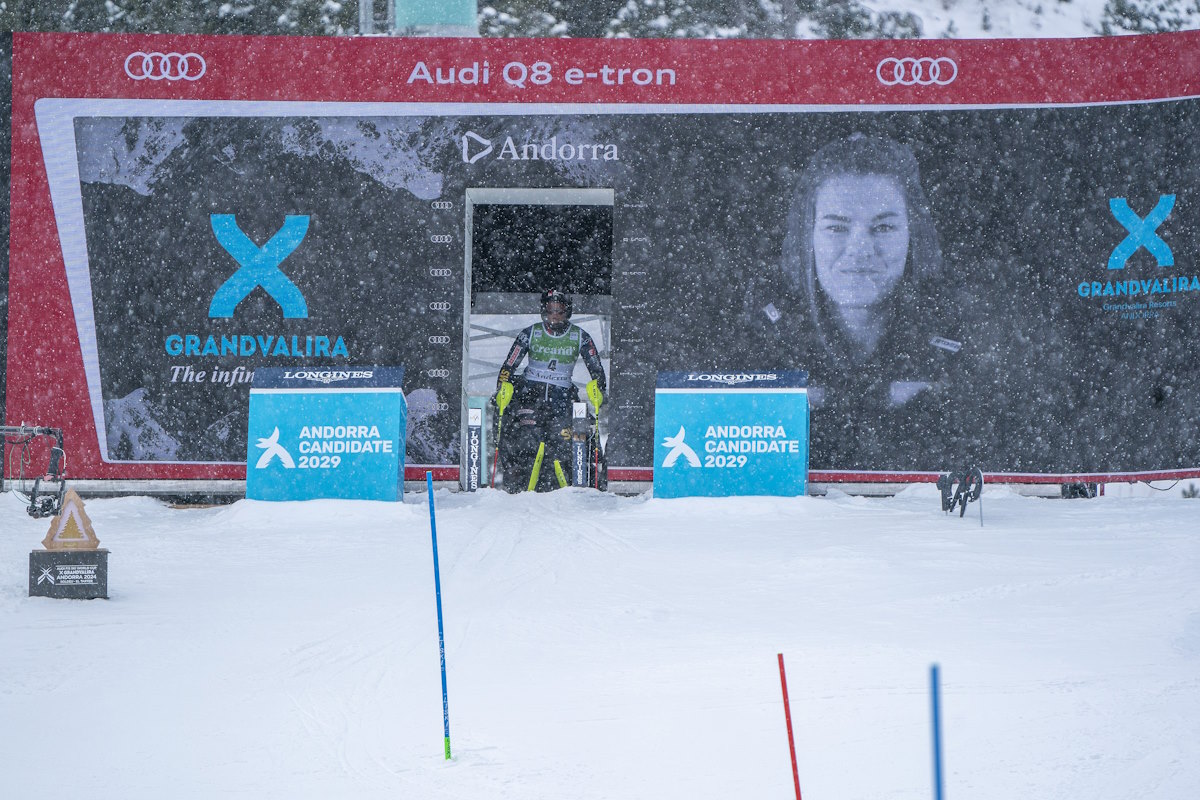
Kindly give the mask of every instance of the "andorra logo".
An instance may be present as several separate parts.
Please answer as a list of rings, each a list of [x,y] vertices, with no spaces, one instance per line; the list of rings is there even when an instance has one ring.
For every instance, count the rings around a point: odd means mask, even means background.
[[[701,462],[694,450],[684,442],[685,430],[682,425],[679,431],[674,437],[666,437],[663,442],[663,446],[671,448],[661,465],[666,468],[673,467],[681,455],[684,457],[690,467],[701,467]]]
[[[464,163],[472,164],[493,152],[494,148],[491,141],[471,131],[469,131],[462,136],[462,159]]]
[[[296,466],[291,455],[278,441],[280,432],[277,426],[270,437],[258,439],[256,446],[264,450],[256,464],[256,469],[262,469],[268,466],[275,457],[279,459],[285,469],[292,469]]]
[[[497,160],[546,161],[618,161],[619,157],[617,145],[610,143],[583,143],[561,142],[556,135],[541,141],[524,141],[519,144],[512,136],[507,136],[496,155]],[[472,164],[496,151],[493,141],[469,130],[463,136],[461,142],[462,162]]]

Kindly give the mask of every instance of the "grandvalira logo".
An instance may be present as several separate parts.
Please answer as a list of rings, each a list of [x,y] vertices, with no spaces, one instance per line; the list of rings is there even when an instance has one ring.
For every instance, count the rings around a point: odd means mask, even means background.
[[[506,137],[496,157],[499,160],[543,161],[620,161],[618,148],[615,143],[581,143],[560,141],[556,134],[545,141],[526,141],[519,144],[510,136]],[[495,151],[493,142],[472,131],[467,131],[462,138],[462,161],[472,165]]]

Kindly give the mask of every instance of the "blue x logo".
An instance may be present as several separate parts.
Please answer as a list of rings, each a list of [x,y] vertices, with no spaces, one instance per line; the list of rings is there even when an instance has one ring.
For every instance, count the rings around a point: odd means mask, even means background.
[[[212,214],[210,222],[217,240],[239,265],[239,269],[220,286],[210,302],[209,318],[231,318],[237,305],[257,287],[262,286],[281,306],[284,318],[308,318],[306,300],[298,288],[278,267],[299,245],[305,236],[309,225],[309,216],[286,216],[283,227],[260,249],[238,226],[234,215]]]
[[[1159,267],[1174,266],[1173,252],[1156,231],[1172,210],[1175,200],[1175,195],[1161,195],[1155,207],[1144,219],[1137,216],[1130,208],[1125,198],[1114,198],[1109,201],[1110,209],[1114,217],[1130,233],[1113,251],[1108,262],[1108,269],[1123,269],[1127,261],[1139,248],[1144,247],[1154,256]]]

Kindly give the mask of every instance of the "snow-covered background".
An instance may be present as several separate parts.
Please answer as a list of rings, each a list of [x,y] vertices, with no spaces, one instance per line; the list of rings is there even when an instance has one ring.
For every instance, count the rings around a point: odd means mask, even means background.
[[[948,0],[871,0],[861,4],[872,13],[912,14],[920,20],[923,36],[927,38],[1025,38],[1094,36],[1100,34],[1105,20],[1111,17],[1110,7],[1115,9],[1118,4],[1104,0]],[[1200,11],[1196,21],[1200,24]]]
[[[0,768],[4,798],[374,798],[559,800],[786,798],[794,797],[776,655],[785,654],[803,797],[809,800],[932,797],[929,668],[936,661],[942,672],[947,797],[977,800],[1187,800],[1200,794],[1200,501],[1182,500],[1180,486],[1148,496],[1066,500],[1029,499],[990,485],[964,518],[943,515],[933,486],[915,486],[892,498],[823,497],[665,500],[570,489],[546,495],[436,493],[453,760],[443,759],[441,690],[427,496],[409,493],[403,504],[329,501],[176,509],[147,498],[92,500],[85,507],[110,558],[109,600],[73,601],[26,597],[28,552],[40,546],[48,522],[29,519],[12,492],[0,496]]]

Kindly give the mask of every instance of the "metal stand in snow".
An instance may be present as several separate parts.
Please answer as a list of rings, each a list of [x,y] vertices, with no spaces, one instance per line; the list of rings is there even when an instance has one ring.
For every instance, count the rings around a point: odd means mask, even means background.
[[[943,512],[950,513],[957,506],[960,510],[960,517],[964,516],[967,504],[972,501],[980,501],[980,524],[983,525],[981,496],[984,481],[982,472],[977,466],[966,471],[957,478],[950,472],[939,477],[936,484],[941,493],[941,503]]]
[[[66,459],[62,429],[29,425],[12,426],[0,425],[0,492],[4,491],[4,474],[15,475],[18,493],[28,496],[27,513],[35,518],[56,516],[60,513],[66,488],[65,475]],[[31,450],[39,437],[50,437],[54,442],[50,445],[48,466],[45,473],[33,479],[32,488],[27,486],[26,468],[31,464]],[[4,453],[7,448],[8,454],[7,465]]]

